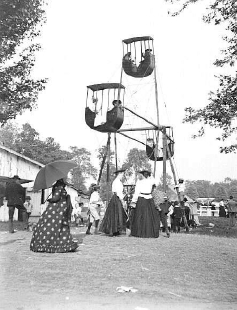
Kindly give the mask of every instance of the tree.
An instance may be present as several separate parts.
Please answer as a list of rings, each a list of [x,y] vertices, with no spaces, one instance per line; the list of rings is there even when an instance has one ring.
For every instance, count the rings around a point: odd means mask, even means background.
[[[0,129],[0,135],[2,143],[7,147],[21,154],[39,162],[43,164],[46,164],[55,160],[64,159],[71,159],[72,155],[70,152],[62,150],[60,144],[55,142],[54,138],[50,137],[46,138],[45,141],[40,140],[38,132],[27,123],[22,125],[22,127],[18,127],[12,123],[8,123],[7,125]]]
[[[34,129],[28,123],[24,124],[21,128],[12,122],[8,122],[7,124],[0,129],[0,133],[1,143],[5,146],[32,159],[36,159],[35,158],[33,154],[33,150],[35,149],[36,140],[38,143],[39,136],[38,132]]]
[[[40,49],[40,45],[32,42],[39,34],[39,28],[45,20],[45,11],[41,8],[45,0],[2,0],[0,4],[0,123],[5,124],[9,119],[13,119],[19,114],[28,109],[32,110],[36,106],[36,102],[39,92],[45,88],[46,79],[34,80],[30,75],[35,63],[35,53]]]
[[[172,186],[172,178],[173,180],[172,176],[170,176],[167,172],[166,176],[167,192],[168,194],[168,192]],[[163,190],[163,173],[160,177],[159,183],[158,183],[157,187],[159,191],[163,192],[164,188]]]
[[[237,115],[237,74],[235,68],[237,57],[237,20],[236,16],[237,12],[237,4],[236,0],[214,0],[214,3],[209,6],[209,13],[204,18],[205,23],[213,23],[216,25],[223,23],[226,27],[227,36],[222,37],[227,44],[226,49],[222,50],[223,59],[217,59],[214,63],[215,67],[228,67],[228,74],[219,75],[219,87],[216,92],[210,92],[209,97],[209,104],[202,109],[194,109],[188,106],[185,110],[186,114],[183,121],[186,123],[193,123],[198,122],[212,127],[221,129],[221,136],[216,138],[219,140],[224,141],[236,134],[237,130],[235,123]],[[191,4],[200,1],[198,0],[183,0],[180,10],[174,13],[173,15],[178,15]],[[220,148],[220,151],[227,153],[235,151],[237,148],[237,143],[233,143],[231,144]],[[203,136],[205,132],[203,125],[194,137]],[[181,0],[165,0],[173,3]]]
[[[84,148],[79,148],[75,146],[71,146],[70,149],[72,157],[72,158],[78,165],[79,166],[73,169],[72,182],[76,188],[83,190],[81,191],[86,191],[86,187],[85,183],[87,178],[90,177],[96,178],[97,173],[97,169],[95,168],[91,162],[91,152],[90,152]]]
[[[169,187],[170,186],[172,185],[172,180],[173,180],[172,176],[170,176],[167,172],[166,177],[166,183]],[[160,183],[159,183],[162,187],[163,185],[163,173],[160,178]]]
[[[170,176],[167,172],[166,177],[166,185],[167,185],[166,189],[166,193],[164,193],[163,182],[163,173],[160,177],[159,184],[158,182],[157,189],[160,191],[161,195],[166,196],[166,195],[172,200],[178,200],[174,186],[172,186],[173,184],[173,180],[172,176]]]
[[[235,200],[236,198],[237,200],[237,187],[231,187],[228,193],[230,195],[228,196],[233,196]]]
[[[230,187],[235,186],[237,187],[237,180],[236,179],[232,179],[230,183]]]
[[[197,200],[195,199],[199,198],[199,194],[196,187],[193,185],[188,186],[185,190],[185,193],[186,195],[194,200]]]
[[[229,185],[231,183],[232,179],[230,177],[226,177],[224,180],[224,184],[225,183]]]
[[[218,201],[225,200],[227,199],[227,193],[224,187],[220,186],[216,189],[215,195],[215,199],[220,200]]]
[[[16,139],[17,139],[15,144],[16,146],[16,151],[20,153],[41,163],[46,164],[53,161],[58,160],[64,159],[68,160],[72,158],[72,154],[67,151],[61,150],[61,145],[55,141],[53,137],[47,137],[44,142],[39,139],[39,133],[27,123],[22,125],[22,130],[17,134]]]
[[[129,176],[134,175],[135,175],[135,183],[137,179],[137,177],[136,173],[140,171],[145,169],[147,170],[151,170],[151,165],[149,162],[149,160],[145,151],[136,148],[132,148],[127,155],[127,157],[123,165],[123,167],[127,169],[127,173]]]
[[[26,123],[22,125],[22,129],[16,133],[16,139],[14,143],[15,147],[15,150],[19,153],[30,158],[34,159],[36,158],[35,153],[37,152],[38,156],[38,147],[40,143],[39,138],[39,134],[34,128],[33,129],[29,123]]]
[[[18,130],[17,126],[14,124],[10,122],[8,122],[4,127],[0,128],[0,143],[6,147],[16,151],[15,147],[16,137]]]
[[[186,183],[186,188],[191,187],[189,186],[194,186],[196,189],[198,193],[198,197],[201,198],[209,198],[213,196],[213,192],[212,188],[211,183],[210,181],[203,180],[199,180],[193,181],[187,180]]]
[[[42,163],[46,164],[53,161],[58,160],[71,160],[72,158],[72,154],[69,152],[65,150],[61,150],[61,147],[59,143],[55,142],[54,138],[50,137],[48,137],[44,140],[46,141],[41,141],[38,146],[39,154],[38,152],[37,158],[39,158]],[[41,152],[39,149],[39,148],[41,148]]]
[[[104,163],[104,167],[102,167],[103,161],[107,152],[107,146],[102,146],[102,147],[98,149],[98,154],[97,158],[99,159],[100,164],[100,171],[101,175],[100,184],[101,189],[100,190],[100,195],[102,200],[106,201],[106,200],[111,198],[111,188],[112,182],[114,179],[114,172],[116,169],[114,162],[113,164],[114,158],[114,154],[113,150],[110,154],[109,169],[109,173],[108,175],[107,166],[107,158],[106,156],[106,160]],[[109,197],[107,197],[107,192],[109,189]],[[107,178],[109,178],[109,182],[107,184]],[[102,168],[104,169],[101,170],[101,167]]]

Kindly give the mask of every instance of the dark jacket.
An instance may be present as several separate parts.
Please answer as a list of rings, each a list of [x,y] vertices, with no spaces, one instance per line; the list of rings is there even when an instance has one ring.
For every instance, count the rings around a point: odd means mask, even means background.
[[[159,204],[160,210],[164,212],[166,214],[168,214],[170,205],[171,204],[167,201],[164,202]]]
[[[235,200],[231,199],[228,201],[227,208],[229,213],[230,212],[237,212],[237,202]]]
[[[23,207],[23,205],[25,201],[25,189],[18,183],[13,182],[9,182],[6,186],[6,190],[5,195],[8,202],[7,203],[8,206],[12,206],[17,205]]]
[[[180,207],[181,206],[174,206],[173,213],[173,217],[176,218],[182,218],[182,211]]]

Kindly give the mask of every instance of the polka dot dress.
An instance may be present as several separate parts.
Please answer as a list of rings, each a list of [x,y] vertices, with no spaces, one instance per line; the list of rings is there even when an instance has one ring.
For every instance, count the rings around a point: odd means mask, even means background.
[[[66,200],[67,193],[63,186],[59,186],[54,188],[53,195],[47,208],[40,218],[34,230],[30,245],[30,250],[37,252],[57,253],[61,253],[75,251],[78,246],[77,242],[74,242],[70,231],[68,219],[68,208]]]

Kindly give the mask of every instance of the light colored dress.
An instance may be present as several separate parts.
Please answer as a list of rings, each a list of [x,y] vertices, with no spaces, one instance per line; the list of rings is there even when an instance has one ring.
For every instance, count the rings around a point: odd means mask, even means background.
[[[90,197],[89,204],[89,219],[90,223],[93,223],[95,221],[100,220],[100,218],[97,207],[98,205],[102,204],[102,201],[100,197],[98,192],[97,191],[93,191]]]
[[[3,201],[3,205],[0,208],[0,221],[5,222],[9,221],[9,208],[7,206],[7,201]],[[18,210],[19,209],[15,208],[13,219],[14,221],[18,221]]]

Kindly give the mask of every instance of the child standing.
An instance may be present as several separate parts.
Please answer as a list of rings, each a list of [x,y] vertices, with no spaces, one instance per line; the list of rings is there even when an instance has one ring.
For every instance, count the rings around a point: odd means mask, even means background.
[[[81,214],[83,205],[84,205],[83,202],[80,202],[80,196],[79,196],[75,198],[76,202],[76,203],[73,209],[73,214],[75,221],[75,225],[78,226],[79,226],[79,222],[81,221],[81,225],[84,226],[84,223],[83,218]]]
[[[27,224],[25,229],[29,230],[29,219],[33,209],[33,204],[31,202],[31,198],[30,196],[26,196],[25,199],[24,207],[26,208],[26,212],[27,216],[26,223]]]
[[[174,204],[173,212],[174,224],[174,231],[175,233],[180,232],[180,226],[182,215],[182,211],[178,202],[179,201],[175,201]]]
[[[169,207],[169,211],[167,215],[167,224],[169,232],[171,231],[171,229],[172,223],[171,223],[173,215],[173,210],[174,208],[172,202],[171,205]]]

